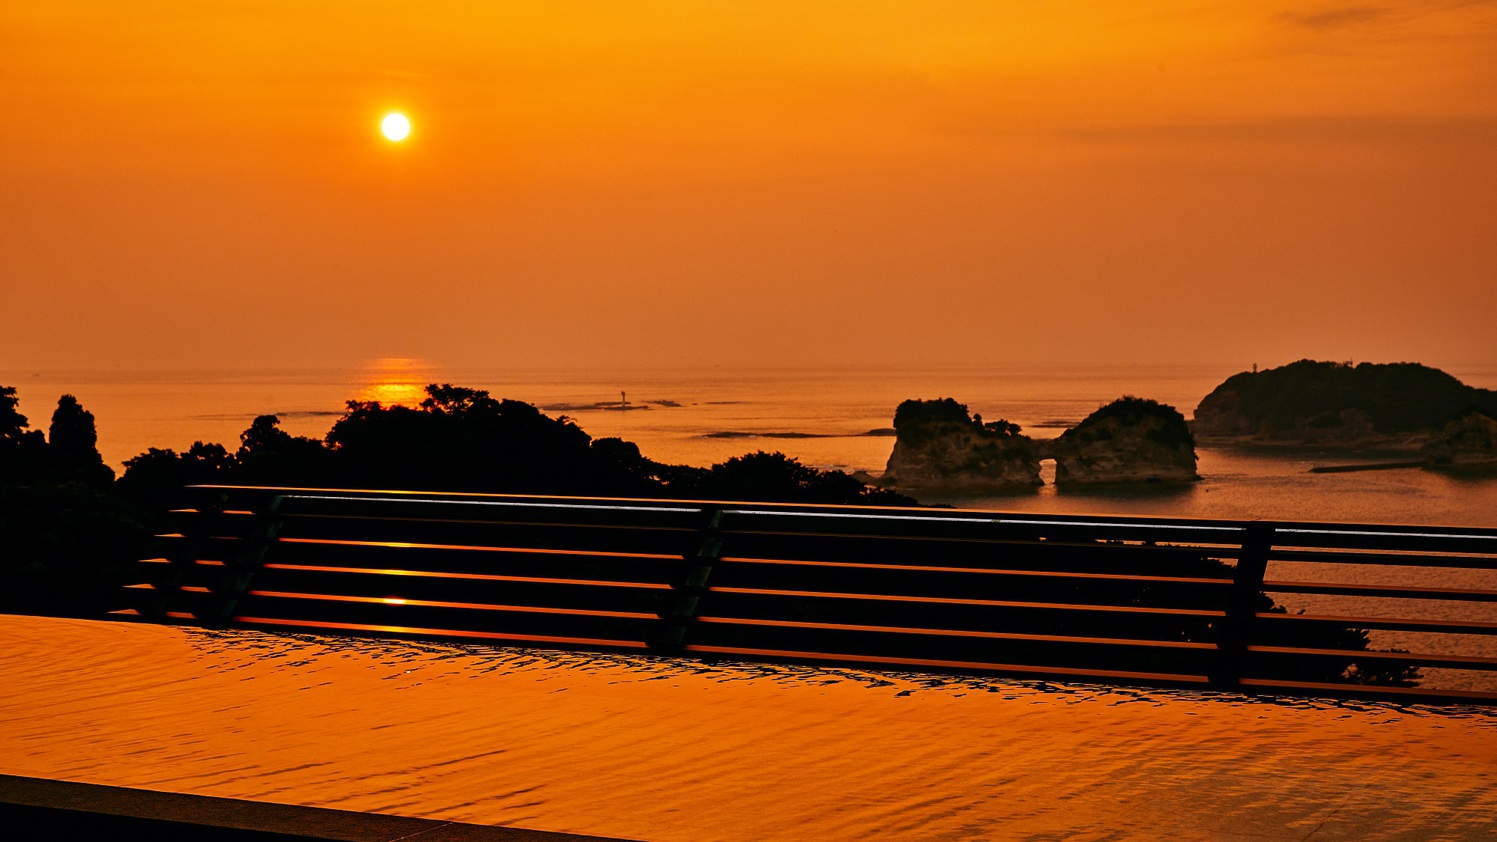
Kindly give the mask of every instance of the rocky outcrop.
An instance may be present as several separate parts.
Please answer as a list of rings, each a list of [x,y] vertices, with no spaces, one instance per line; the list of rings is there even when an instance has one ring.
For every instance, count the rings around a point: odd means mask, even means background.
[[[1019,426],[1003,421],[984,423],[980,416],[970,416],[966,406],[948,398],[930,401],[908,400],[900,404],[893,418],[896,440],[882,481],[899,489],[916,492],[961,493],[1015,490],[1040,486],[1037,443],[1020,433]]]
[[[1140,483],[1178,483],[1198,480],[1194,439],[1183,416],[1174,408],[1152,400],[1124,397],[1097,410],[1076,426],[1067,430],[1045,449],[1056,459],[1056,485]]]
[[[1302,360],[1282,367],[1233,375],[1206,396],[1194,410],[1193,432],[1204,438],[1230,438],[1254,443],[1300,445],[1378,447],[1413,449],[1435,438],[1449,419],[1468,407],[1497,415],[1497,392],[1469,387],[1443,371],[1414,363],[1358,364]]]
[[[1469,410],[1448,423],[1438,437],[1423,447],[1421,454],[1427,464],[1437,468],[1497,468],[1497,419],[1476,410]]]

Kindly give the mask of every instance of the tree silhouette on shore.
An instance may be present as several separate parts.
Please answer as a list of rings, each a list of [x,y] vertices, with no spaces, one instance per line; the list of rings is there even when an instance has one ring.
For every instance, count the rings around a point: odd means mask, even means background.
[[[231,453],[220,445],[197,442],[184,453],[154,448],[127,461],[119,486],[123,494],[142,504],[159,507],[168,504],[184,485],[201,483],[372,488],[597,496],[707,498],[838,504],[915,505],[914,499],[869,486],[843,472],[817,470],[781,453],[752,453],[706,468],[660,463],[644,457],[636,444],[616,438],[594,439],[567,416],[551,418],[529,403],[493,398],[487,391],[446,384],[431,384],[418,407],[388,406],[372,401],[350,401],[323,440],[293,436],[280,429],[276,416],[259,416],[241,436],[239,449]]]
[[[29,421],[19,410],[15,387],[0,387],[0,535],[4,541],[4,587],[0,589],[0,610],[33,613],[98,615],[113,605],[127,572],[143,554],[148,535],[146,514],[113,488],[114,472],[105,465],[97,449],[94,417],[71,395],[61,396],[47,434],[29,428]]]

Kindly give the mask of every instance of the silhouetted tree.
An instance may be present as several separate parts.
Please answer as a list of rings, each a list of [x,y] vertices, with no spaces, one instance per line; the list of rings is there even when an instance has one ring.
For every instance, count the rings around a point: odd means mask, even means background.
[[[337,479],[330,451],[321,441],[312,438],[293,436],[280,429],[278,416],[262,414],[241,435],[241,444],[227,473],[232,474],[233,481],[242,484],[313,486]]]
[[[665,477],[669,475],[671,467],[650,460],[643,456],[637,444],[615,437],[594,439],[588,446],[597,468],[596,473],[598,484],[592,494],[604,496],[657,496],[665,489]]]
[[[866,505],[918,505],[914,499],[890,491],[872,488],[842,471],[820,471],[782,453],[758,451],[713,465],[710,469],[676,473],[666,488],[672,497],[773,502]]]
[[[18,440],[29,423],[26,417],[17,411],[18,401],[16,394],[16,387],[0,386],[0,442]]]
[[[490,397],[487,391],[455,386],[451,384],[431,384],[426,387],[427,397],[421,402],[420,407],[423,411],[444,415],[465,417],[471,414],[497,415],[500,408],[499,402]]]
[[[124,472],[115,486],[124,497],[146,510],[158,512],[178,503],[185,486],[197,484],[234,484],[237,461],[222,445],[198,441],[181,455],[170,449],[149,448],[147,452],[126,460]]]
[[[349,402],[347,413],[336,422],[326,438],[335,455],[338,475],[349,484],[367,487],[413,488],[546,494],[645,493],[650,469],[647,463],[628,464],[628,450],[606,446],[594,451],[589,436],[567,417],[549,418],[527,402],[492,399],[486,391],[432,383],[420,408],[385,407],[377,402]]]
[[[46,470],[46,441],[41,431],[28,430],[28,418],[17,411],[18,401],[15,387],[0,387],[0,482],[30,482],[43,478]]]
[[[97,449],[97,435],[94,416],[82,407],[74,396],[65,393],[59,400],[58,405],[52,416],[48,434],[49,456],[56,479],[73,479],[105,487],[114,480],[114,472],[106,465]]]
[[[119,604],[123,573],[141,557],[147,533],[138,511],[114,494],[109,482],[113,475],[96,452],[93,417],[70,395],[61,399],[51,427],[51,442],[39,431],[27,430],[27,418],[17,411],[16,389],[0,386],[0,583],[0,611],[53,614],[94,615]]]

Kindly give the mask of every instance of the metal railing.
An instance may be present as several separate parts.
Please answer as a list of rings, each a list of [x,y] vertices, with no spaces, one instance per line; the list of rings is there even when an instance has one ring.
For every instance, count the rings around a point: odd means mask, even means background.
[[[180,530],[160,537],[162,553],[142,562],[125,617],[168,622],[479,641],[504,644],[647,652],[680,656],[802,662],[1262,692],[1439,701],[1497,702],[1497,587],[1497,541],[1495,529],[1023,514],[954,510],[380,491],[204,486],[190,489],[191,503],[174,513]],[[1437,581],[1391,583],[1348,574],[1358,570],[1399,571]],[[1416,643],[1417,651],[1374,651],[1389,636]],[[1269,597],[1305,602],[1305,613],[1284,612]]]

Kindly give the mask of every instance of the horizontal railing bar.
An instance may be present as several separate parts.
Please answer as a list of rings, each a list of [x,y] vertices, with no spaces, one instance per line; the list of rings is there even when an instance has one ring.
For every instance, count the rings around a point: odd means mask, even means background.
[[[1272,546],[1280,550],[1325,549],[1386,551],[1403,551],[1415,553],[1433,553],[1487,555],[1497,552],[1497,536],[1443,534],[1410,532],[1382,534],[1369,530],[1339,532],[1331,531],[1301,531],[1288,535],[1276,529]]]
[[[1181,524],[1177,522],[1120,519],[1070,520],[1031,517],[924,515],[901,515],[878,513],[824,512],[807,512],[760,509],[723,509],[723,515],[767,516],[814,519],[836,519],[860,521],[961,523],[993,525],[1056,526],[1112,528],[1128,528],[1193,531],[1241,531],[1245,527],[1196,524]]]
[[[222,548],[237,548],[245,539],[243,535],[225,534],[211,534],[194,536],[190,538],[180,533],[167,533],[151,535],[154,540],[172,546],[179,546],[192,541],[202,545],[209,545]]]
[[[380,571],[393,571],[392,575],[445,577],[450,578],[475,577],[472,581],[482,581],[485,576],[522,579],[531,578],[573,581],[587,580],[669,586],[680,577],[685,560],[681,557],[620,557],[514,552],[500,555],[452,550],[434,551],[317,545],[281,545],[269,556],[261,569],[276,570],[281,566],[332,573],[354,571],[376,576]]]
[[[601,521],[594,522],[555,520],[492,519],[421,517],[397,515],[325,512],[290,512],[277,512],[276,518],[283,521],[313,523],[324,521],[338,523],[395,523],[419,525],[426,524],[442,526],[454,525],[488,527],[519,526],[562,528],[587,528],[617,530],[638,530],[668,533],[688,533],[697,531],[695,526],[663,523],[656,524]],[[252,523],[257,516],[247,512],[227,519],[234,523]],[[178,532],[154,537],[183,538],[182,533]],[[203,536],[236,539],[237,534]]]
[[[1291,536],[1319,535],[1334,536],[1421,538],[1443,539],[1452,538],[1469,539],[1492,542],[1493,551],[1497,553],[1497,536],[1492,530],[1477,528],[1405,527],[1399,528],[1387,526],[1288,523],[1275,527],[1276,538]],[[1286,544],[1290,541],[1279,541]]]
[[[1215,643],[1207,643],[1131,638],[1112,638],[945,629],[916,628],[857,624],[824,623],[809,621],[787,621],[750,618],[731,618],[716,616],[704,616],[699,618],[700,623],[719,625],[754,626],[795,629],[863,632],[879,634],[910,635],[1038,642],[1076,643],[1080,644],[1135,647],[1153,649],[1177,649],[1214,650],[1218,647]]]
[[[562,607],[505,605],[382,597],[374,597],[253,590],[246,592],[246,597],[336,602],[346,602],[377,605],[446,608],[458,610],[489,611],[508,613],[537,614],[552,614],[652,620],[658,618],[657,614]]]
[[[1441,668],[1480,670],[1497,670],[1497,658],[1453,655],[1448,656],[1368,650],[1347,650],[1261,645],[1250,645],[1244,650],[1251,654],[1273,654],[1317,658],[1330,658],[1357,661],[1386,661]]]
[[[550,584],[577,586],[670,591],[672,585],[655,582],[577,579],[455,572],[409,570],[389,568],[364,568],[295,564],[273,562],[262,565],[262,569],[296,572],[347,574],[355,576],[411,578],[418,579],[451,579],[473,581]]]
[[[1376,552],[1342,551],[1329,548],[1318,550],[1303,550],[1275,549],[1270,552],[1269,562],[1335,564],[1351,564],[1470,569],[1497,569],[1497,556],[1463,555],[1453,555],[1438,553]]]
[[[1261,612],[1254,615],[1255,619],[1276,622],[1284,621],[1331,625],[1339,625],[1373,629],[1441,633],[1482,634],[1497,634],[1497,623],[1468,621],[1396,619],[1354,616],[1316,615]]]
[[[701,506],[692,508],[655,506],[645,504],[624,506],[593,503],[577,503],[458,499],[359,496],[353,495],[328,495],[286,494],[281,496],[283,500],[316,500],[399,503],[404,504],[464,505],[498,507],[537,508],[573,510],[628,511],[641,511],[690,514],[703,512]]]
[[[656,553],[642,553],[619,551],[604,551],[557,548],[509,547],[409,542],[369,541],[353,539],[342,539],[283,537],[276,540],[284,544],[303,544],[346,547],[363,547],[398,550],[429,550],[538,555],[560,555],[601,560],[618,559],[679,560],[681,556]]]
[[[277,516],[284,521],[316,522],[321,521],[448,525],[459,525],[493,527],[507,526],[548,527],[579,529],[637,530],[669,533],[696,532],[696,527],[670,525],[603,522],[571,522],[567,521],[462,519],[456,518],[421,518],[391,515],[387,516],[325,513],[304,513],[288,512]]]
[[[1346,584],[1278,581],[1264,581],[1263,590],[1272,593],[1290,593],[1313,594],[1463,601],[1497,601],[1497,590],[1450,588],[1411,587],[1391,585],[1350,585]]]
[[[710,586],[708,592],[771,597],[797,597],[819,599],[851,599],[878,602],[901,602],[989,607],[1039,608],[1053,610],[1153,615],[1157,616],[1221,618],[1225,616],[1225,611],[1204,609],[1170,609],[1123,605],[1051,603],[894,595],[802,591],[759,588]]]
[[[1240,542],[1232,540],[1212,541],[1137,537],[1121,538],[1079,530],[1067,530],[1064,537],[1059,533],[1029,535],[984,531],[937,533],[878,531],[848,531],[775,529],[767,525],[737,526],[726,523],[717,530],[724,535],[798,539],[809,538],[874,542],[893,541],[968,544],[980,546],[1049,547],[1059,548],[1082,547],[1107,547],[1112,549],[1187,552],[1218,554],[1234,557],[1241,547]]]
[[[1008,537],[919,535],[906,535],[887,533],[803,532],[737,528],[728,527],[718,530],[721,535],[759,536],[792,538],[851,539],[950,544],[967,544],[986,547],[1003,547],[1052,549],[1103,549],[1183,555],[1205,555],[1209,557],[1237,558],[1242,548],[1235,544],[1107,544],[1100,541],[1064,541],[1031,539]]]
[[[821,561],[723,556],[718,562],[757,565],[777,565],[844,568],[874,571],[900,571],[972,574],[980,575],[1125,581],[1149,584],[1199,584],[1211,586],[1231,586],[1231,578],[1201,578],[1061,571],[999,568],[896,564]]]

